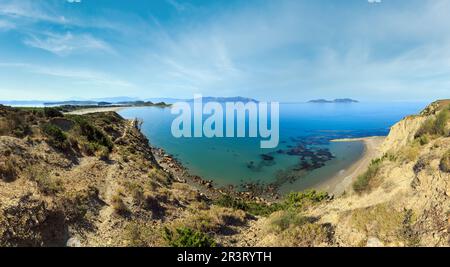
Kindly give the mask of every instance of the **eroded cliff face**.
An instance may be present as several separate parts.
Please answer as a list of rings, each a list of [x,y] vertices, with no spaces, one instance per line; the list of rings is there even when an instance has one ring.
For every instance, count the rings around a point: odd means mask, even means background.
[[[414,140],[416,132],[417,132],[427,118],[427,116],[409,116],[400,121],[391,127],[389,135],[386,138],[381,147],[381,152],[386,153],[389,151],[395,151],[400,149],[406,145]]]
[[[418,138],[417,133],[427,120],[435,120],[437,115],[443,110],[448,108],[448,101],[438,101],[427,107],[420,115],[407,117],[393,126],[381,148],[384,154],[374,165],[375,174],[367,184],[367,188],[362,193],[356,193],[350,188],[344,196],[325,204],[310,213],[318,217],[322,223],[331,223],[335,228],[335,239],[336,245],[343,246],[449,246],[450,216],[450,174],[442,168],[442,160],[450,150],[450,138],[448,134],[449,120],[445,121],[446,135],[430,135],[423,139]]]
[[[434,118],[441,109],[446,107],[450,104],[450,100],[440,100],[430,104],[422,111],[417,115],[411,115],[406,117],[391,127],[389,134],[386,138],[384,142],[381,147],[381,151],[385,153],[398,150],[405,146],[409,143],[413,142],[418,131],[427,119]]]

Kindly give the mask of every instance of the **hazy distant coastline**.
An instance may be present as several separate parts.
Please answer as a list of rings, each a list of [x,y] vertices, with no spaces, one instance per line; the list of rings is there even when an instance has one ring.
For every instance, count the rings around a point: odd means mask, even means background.
[[[100,107],[120,105],[122,106],[149,105],[166,105],[173,104],[177,102],[191,102],[195,99],[169,98],[147,98],[142,100],[138,98],[126,97],[110,97],[108,98],[80,99],[66,100],[53,100],[55,101],[47,100],[0,100],[0,104],[4,105],[20,107],[42,107],[49,106],[47,107],[56,106],[87,106]],[[201,99],[205,102],[210,102],[212,101],[221,103],[224,102],[259,102],[257,99],[238,96],[232,97],[212,97],[208,96]]]
[[[359,103],[359,101],[349,98],[342,98],[340,99],[329,100],[323,99],[316,99],[308,101],[308,103]]]

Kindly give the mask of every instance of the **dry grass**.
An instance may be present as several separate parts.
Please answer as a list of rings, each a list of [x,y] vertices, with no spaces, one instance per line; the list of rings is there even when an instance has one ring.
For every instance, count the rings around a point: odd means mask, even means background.
[[[64,190],[64,188],[61,179],[43,175],[44,176],[37,176],[35,180],[37,184],[38,188],[43,194],[48,195],[53,195]]]
[[[33,166],[27,169],[28,178],[36,183],[37,187],[41,193],[42,193],[46,195],[54,195],[60,192],[64,191],[63,183],[61,179],[56,177],[52,177],[47,171],[39,166]]]
[[[0,162],[0,177],[3,181],[7,182],[11,182],[14,181],[17,175],[16,170],[15,163],[13,159],[9,157],[3,162]]]
[[[167,201],[168,197],[165,192],[155,191],[150,183],[140,183],[136,181],[128,181],[123,184],[126,191],[132,198],[135,205],[146,210],[151,211],[154,218],[159,218],[163,216],[165,212],[165,208],[160,204]]]
[[[116,214],[123,216],[127,215],[129,213],[129,209],[128,208],[123,200],[122,196],[119,191],[116,194],[112,196],[111,201],[111,206]]]
[[[450,173],[450,150],[443,155],[443,156],[440,162],[440,167],[441,171],[445,172]]]
[[[280,234],[278,238],[278,246],[287,247],[304,247],[323,246],[327,246],[330,242],[330,236],[329,231],[326,226],[318,224],[309,223],[299,226],[290,228]]]
[[[194,202],[202,200],[201,199],[200,193],[187,184],[181,183],[174,183],[172,187],[174,189],[173,191],[175,196],[179,199],[183,201],[190,202],[194,201]]]
[[[101,147],[97,152],[96,155],[100,160],[107,161],[110,159],[110,153],[109,149],[105,147]]]
[[[152,225],[142,222],[129,222],[125,227],[121,238],[123,241],[125,246],[130,247],[147,247],[164,246],[165,242],[162,236],[162,229],[155,229]]]
[[[247,219],[246,213],[240,210],[236,210],[214,206],[213,206],[208,210],[193,210],[191,215],[175,223],[175,227],[186,227],[206,233],[214,233],[221,234],[227,233],[231,231],[233,226],[240,226],[245,224]]]
[[[420,153],[420,147],[416,144],[406,145],[399,153],[399,158],[404,162],[412,162],[416,161]]]
[[[284,210],[273,213],[268,219],[265,231],[268,233],[278,233],[282,232],[291,227],[299,226],[304,224],[308,222],[308,218],[304,216],[299,212],[294,210]]]
[[[152,168],[149,173],[148,175],[150,179],[151,179],[154,181],[163,185],[169,185],[170,183],[170,177],[167,173],[160,169],[154,168]]]
[[[415,219],[410,210],[399,211],[395,209],[389,203],[385,203],[367,208],[353,210],[350,219],[351,226],[367,235],[365,236],[374,236],[380,239],[381,241],[397,245],[403,244],[408,245],[412,243],[417,243],[417,241],[412,242],[413,234],[408,232],[412,232],[411,227]]]
[[[10,129],[8,124],[5,118],[0,118],[0,136],[7,135],[9,133]]]
[[[274,239],[272,240],[270,245],[286,247],[300,247],[323,246],[331,242],[330,231],[327,226],[316,223],[314,218],[306,217],[296,210],[285,210],[276,212],[269,217],[267,222],[264,227],[263,231],[268,235],[272,235]]]

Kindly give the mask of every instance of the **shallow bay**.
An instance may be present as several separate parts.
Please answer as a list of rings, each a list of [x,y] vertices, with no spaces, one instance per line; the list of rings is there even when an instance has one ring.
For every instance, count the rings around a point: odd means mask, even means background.
[[[280,105],[280,143],[278,147],[273,149],[261,149],[259,145],[260,140],[256,138],[176,138],[171,135],[171,123],[176,116],[170,113],[170,108],[147,107],[141,108],[127,108],[118,112],[125,118],[141,118],[144,122],[142,128],[143,133],[148,137],[152,145],[163,148],[166,152],[177,158],[191,173],[213,181],[220,186],[232,185],[237,186],[249,183],[273,184],[283,192],[303,190],[322,183],[340,171],[347,168],[361,156],[364,150],[363,144],[359,142],[343,143],[329,143],[330,139],[387,135],[391,126],[408,114],[415,114],[427,104],[423,103],[411,103],[397,102],[395,103],[366,103],[332,104],[293,103]]]

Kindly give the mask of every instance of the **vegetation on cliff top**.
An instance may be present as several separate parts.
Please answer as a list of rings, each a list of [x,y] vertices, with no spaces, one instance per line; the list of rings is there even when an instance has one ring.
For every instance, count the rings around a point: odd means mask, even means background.
[[[170,247],[215,247],[216,245],[215,241],[208,235],[199,231],[184,227],[180,227],[175,229],[174,231],[169,229],[170,228],[165,228],[164,233],[164,237]]]
[[[415,136],[416,139],[431,137],[442,136],[449,136],[449,131],[447,126],[450,118],[450,106],[448,106],[439,111],[435,117],[429,117],[423,124],[416,133]]]
[[[319,203],[322,201],[329,199],[329,195],[325,192],[321,192],[314,190],[308,190],[304,192],[292,192],[287,195],[283,200],[279,202],[273,203],[269,205],[265,203],[245,200],[235,198],[229,195],[224,195],[216,200],[214,203],[219,206],[242,210],[256,216],[267,216],[277,211],[282,210],[294,208],[303,208],[309,205]]]

